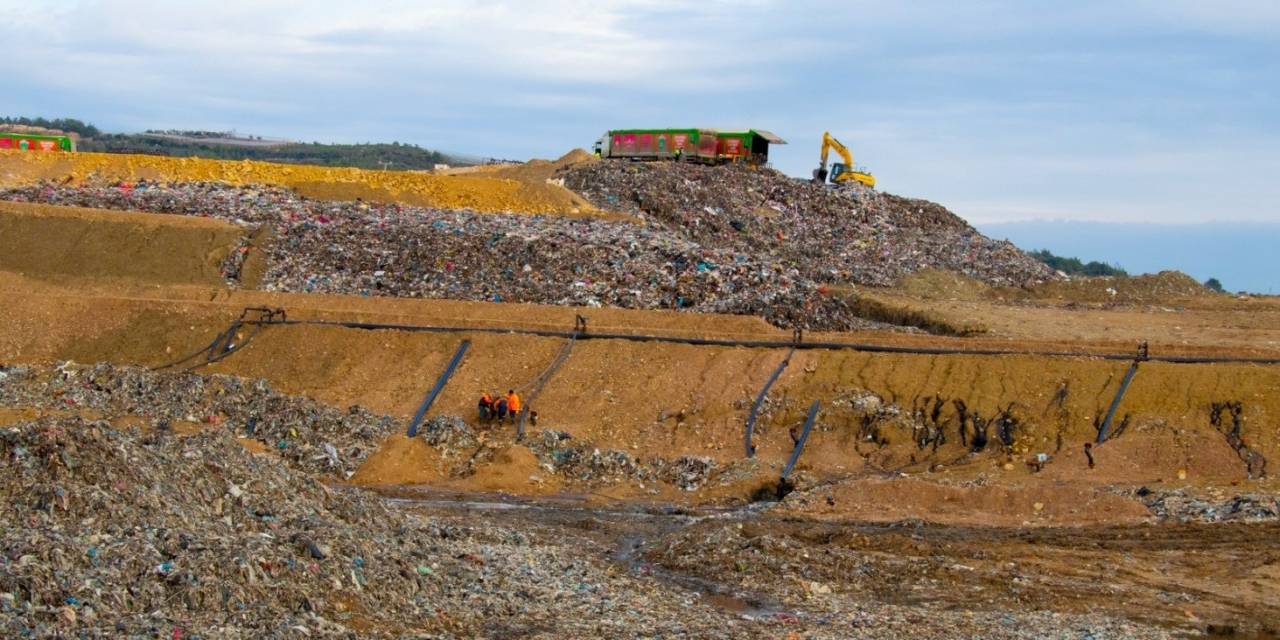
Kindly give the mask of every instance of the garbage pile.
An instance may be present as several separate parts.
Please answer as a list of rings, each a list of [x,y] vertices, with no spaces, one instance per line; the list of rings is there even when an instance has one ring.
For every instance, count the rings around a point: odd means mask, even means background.
[[[399,427],[391,417],[375,415],[357,406],[344,412],[305,397],[291,396],[275,392],[265,380],[248,381],[234,376],[155,372],[137,367],[100,364],[90,366],[64,363],[53,368],[0,368],[0,406],[54,410],[91,411],[109,419],[136,415],[147,419],[149,428],[158,431],[170,430],[181,423],[221,428],[239,437],[257,440],[294,468],[346,478],[367,458],[387,434]]]
[[[703,637],[736,621],[707,606],[690,612],[690,594],[614,570],[610,561],[586,558],[575,541],[533,541],[526,534],[489,522],[427,520],[362,492],[330,489],[316,477],[248,452],[226,430],[207,430],[186,436],[164,431],[143,433],[77,417],[48,417],[0,429],[0,591],[0,637],[327,638],[384,637],[507,637],[522,628],[553,629],[570,636],[635,637],[648,634]]]
[[[926,605],[900,608],[859,598],[800,599],[796,611],[742,613],[717,607],[658,572],[620,570],[611,555],[570,530],[509,526],[479,515],[427,518],[362,492],[330,489],[312,475],[247,452],[226,430],[207,430],[186,436],[161,430],[145,433],[78,417],[49,417],[0,429],[0,593],[0,637],[290,638],[601,637],[810,637],[1042,637],[1047,631],[1083,631],[1078,620],[1057,620],[1056,614],[994,611],[960,614]],[[751,565],[739,575],[761,578],[746,591],[794,584],[792,578],[754,570],[763,563],[748,541],[731,541]],[[687,562],[723,561],[723,554],[703,548]],[[789,570],[801,565],[795,553],[778,554]],[[1092,625],[1088,627],[1130,637],[1126,628]]]
[[[323,484],[243,449],[226,431],[206,431],[186,438],[158,431],[146,437],[116,429],[106,422],[52,417],[0,430],[0,457],[7,469],[0,481],[0,634],[6,637],[63,636],[119,637],[248,636],[265,637],[350,636],[342,621],[355,615],[391,625],[399,615],[431,621],[444,583],[433,574],[438,559],[424,553],[438,542],[442,532],[410,523],[377,502],[326,488]]]
[[[859,318],[842,299],[832,296],[816,281],[801,274],[800,266],[774,255],[755,255],[740,248],[701,244],[663,225],[639,225],[627,221],[519,215],[501,215],[355,202],[313,201],[275,187],[233,187],[215,183],[133,184],[127,188],[45,184],[0,192],[0,199],[91,207],[217,217],[249,225],[272,224],[276,239],[269,245],[262,287],[268,290],[652,309],[670,309],[760,316],[778,326],[834,330],[867,328],[881,325]]]
[[[428,444],[437,449],[446,457],[458,456],[462,451],[475,449],[479,444],[475,431],[463,420],[456,416],[436,416],[427,420],[422,426],[420,436]]]
[[[629,480],[647,484],[662,482],[690,491],[696,490],[708,481],[717,469],[714,461],[709,458],[684,456],[671,460],[655,457],[643,462],[625,451],[614,449],[602,450],[587,442],[575,440],[567,433],[549,429],[541,431],[531,438],[527,445],[545,468],[570,480],[593,486],[615,484]]]
[[[990,240],[939,204],[886,194],[857,184],[833,187],[795,179],[772,170],[739,165],[707,166],[689,163],[662,163],[596,162],[571,165],[560,173],[567,187],[579,193],[599,208],[634,214],[678,232],[693,241],[777,261],[798,270],[803,277],[820,283],[889,286],[908,273],[929,268],[950,270],[997,285],[1021,285],[1055,279],[1055,272],[1006,241]]]
[[[1276,496],[1257,494],[1247,494],[1211,496],[1194,494],[1184,490],[1154,491],[1142,486],[1134,493],[1158,518],[1185,523],[1190,522],[1210,523],[1229,522],[1260,522],[1280,519],[1280,500]]]

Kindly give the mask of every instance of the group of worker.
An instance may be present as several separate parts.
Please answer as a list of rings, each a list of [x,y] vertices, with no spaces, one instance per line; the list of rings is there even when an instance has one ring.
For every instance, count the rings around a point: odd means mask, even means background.
[[[479,417],[482,422],[496,421],[500,423],[508,416],[514,424],[522,409],[522,404],[520,396],[513,389],[508,391],[507,395],[496,399],[487,391],[483,392],[478,402],[478,411]],[[531,424],[536,426],[537,415],[536,411],[529,411],[529,419]]]

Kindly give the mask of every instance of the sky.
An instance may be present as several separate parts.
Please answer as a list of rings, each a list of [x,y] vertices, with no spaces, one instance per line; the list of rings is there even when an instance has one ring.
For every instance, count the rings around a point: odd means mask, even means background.
[[[1059,255],[1079,257],[1083,261],[1098,261],[1119,266],[1132,274],[1152,273],[1175,268],[1202,282],[1215,277],[1227,291],[1280,295],[1280,270],[1277,266],[1276,250],[1280,245],[1280,224],[1222,222],[1191,224],[1118,223],[1066,221],[1025,221],[1018,222],[979,224],[978,230],[996,239],[1007,239],[1027,250],[1046,248]]]
[[[1280,222],[1280,3],[1273,0],[1078,0],[1074,2],[917,1],[908,3],[735,0],[435,1],[232,0],[168,2],[65,0],[0,0],[0,76],[6,79],[0,115],[78,117],[111,132],[163,128],[221,130],[326,142],[401,141],[446,151],[505,158],[553,157],[590,144],[608,128],[666,126],[768,129],[790,141],[771,153],[776,168],[806,177],[817,162],[819,140],[826,129],[847,143],[885,191],[939,201],[975,224],[1044,220],[1168,223]]]

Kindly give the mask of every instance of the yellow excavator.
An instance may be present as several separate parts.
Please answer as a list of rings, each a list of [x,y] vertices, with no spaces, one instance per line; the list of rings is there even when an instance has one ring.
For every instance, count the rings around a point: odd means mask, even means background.
[[[847,147],[835,138],[828,132],[824,132],[821,153],[820,167],[813,171],[813,182],[818,183],[825,183],[829,177],[831,183],[837,184],[855,181],[870,187],[874,187],[876,183],[874,176],[864,170],[855,169],[851,153]],[[829,174],[827,168],[829,152],[833,149],[843,158],[843,163],[833,163]]]

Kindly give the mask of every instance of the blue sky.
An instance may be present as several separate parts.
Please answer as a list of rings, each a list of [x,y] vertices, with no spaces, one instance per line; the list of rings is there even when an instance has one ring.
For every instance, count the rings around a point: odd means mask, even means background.
[[[1060,221],[1027,221],[1023,222],[980,224],[978,228],[985,234],[998,239],[1007,239],[1028,250],[1047,248],[1059,255],[1078,257],[1086,262],[1095,260],[1120,266],[1132,274],[1178,269],[1202,282],[1210,278],[1217,278],[1227,290],[1280,295],[1280,270],[1277,266],[1276,250],[1280,245],[1280,223],[1210,223],[1188,224],[1113,223]]]
[[[112,131],[158,128],[225,129],[311,141],[404,141],[444,150],[510,158],[555,157],[575,146],[587,147],[606,128],[641,126],[758,127],[773,130],[792,143],[775,151],[775,166],[796,176],[809,174],[824,129],[843,139],[887,191],[939,201],[975,223],[1054,219],[1135,222],[1280,221],[1280,2],[1271,1],[875,2],[462,1],[402,2],[196,0],[183,2],[0,0],[0,73],[6,80],[2,114],[80,117]]]

